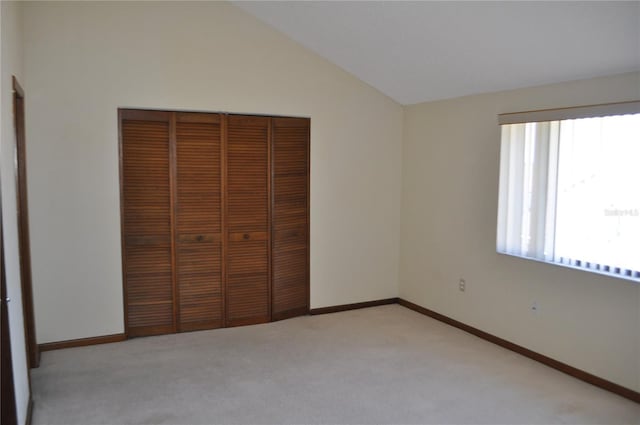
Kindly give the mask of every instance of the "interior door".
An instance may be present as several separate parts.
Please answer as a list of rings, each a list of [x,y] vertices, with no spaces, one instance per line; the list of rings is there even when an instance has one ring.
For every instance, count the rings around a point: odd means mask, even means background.
[[[171,116],[170,112],[131,110],[120,110],[121,152],[121,208],[123,244],[123,260],[125,315],[125,325],[128,337],[176,332],[174,309],[175,297],[173,255],[174,248],[172,235],[173,217],[171,212],[172,198],[171,184],[173,171],[170,166],[172,153],[170,148]]]
[[[176,188],[175,217],[176,257],[178,302],[178,326],[180,331],[217,328],[223,326],[222,233],[222,215],[221,166],[222,150],[221,135],[222,131],[220,115],[207,113],[176,113]]]
[[[307,314],[309,310],[309,140],[310,120],[306,118],[273,118],[272,131],[272,160],[273,174],[272,191],[272,287],[273,295],[272,318],[276,320]]]
[[[226,326],[234,326],[266,322],[270,321],[270,241],[269,222],[270,174],[269,159],[270,117],[229,115],[227,128],[226,165],[226,292]]]

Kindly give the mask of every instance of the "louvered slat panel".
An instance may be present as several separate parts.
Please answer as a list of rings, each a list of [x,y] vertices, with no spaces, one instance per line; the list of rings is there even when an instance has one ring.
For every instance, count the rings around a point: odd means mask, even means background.
[[[301,118],[273,118],[272,143],[273,182],[272,195],[273,200],[272,209],[272,316],[274,320],[308,313],[309,278],[308,269],[309,240],[308,235],[308,186],[309,170],[308,166],[309,144],[309,120]]]
[[[147,115],[140,111],[128,116],[124,110],[121,119],[121,153],[123,233],[125,293],[127,305],[127,332],[131,335],[144,335],[170,331],[173,325],[173,283],[171,269],[171,237],[169,145],[169,115],[153,112]]]
[[[177,281],[179,298],[178,325],[181,331],[222,327],[222,314],[221,235],[221,134],[219,120],[213,123],[211,118],[216,118],[217,114],[196,114],[182,113],[177,116],[176,129],[176,228],[177,249],[176,253]]]
[[[171,329],[171,321],[164,323],[160,318],[172,317],[173,313],[173,301],[165,301],[156,303],[130,304],[128,307],[130,318],[135,318],[135,321],[130,321],[128,334],[131,336],[143,336],[169,332]]]
[[[269,117],[228,116],[226,157],[227,169],[226,189],[227,215],[227,277],[226,281],[227,313],[227,325],[232,326],[270,321],[269,283],[269,244],[268,240],[269,220],[268,200],[269,196],[269,168],[268,164],[269,152]]]
[[[306,226],[301,226],[274,232],[273,257],[273,282],[278,285],[274,289],[273,309],[276,314],[306,307],[307,287],[306,283],[307,275],[306,264],[307,260]]]
[[[254,323],[254,319],[268,321],[268,261],[266,253],[268,247],[267,240],[262,241],[230,242],[228,246],[228,256],[231,260],[228,265],[227,294],[227,317],[229,325],[243,324],[243,321]]]
[[[304,225],[307,221],[307,176],[306,175],[285,175],[287,176],[276,175],[274,179],[274,205],[272,213],[272,219],[276,230],[280,228],[296,224]]]
[[[268,118],[254,117],[244,119],[238,116],[229,116],[227,139],[227,223],[229,232],[241,232],[266,231],[268,227],[268,165],[267,161],[268,137]]]

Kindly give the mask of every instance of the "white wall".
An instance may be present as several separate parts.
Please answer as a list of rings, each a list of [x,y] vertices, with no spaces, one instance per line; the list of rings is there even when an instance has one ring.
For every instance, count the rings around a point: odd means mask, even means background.
[[[640,99],[640,73],[622,75],[427,103],[405,107],[404,126],[400,296],[435,311],[634,390],[640,391],[640,285],[627,281],[497,254],[495,250],[499,161],[499,129],[496,115],[501,113]],[[459,278],[466,278],[467,290],[463,293],[458,291]],[[535,300],[540,311],[534,315],[530,308]]]
[[[13,100],[12,75],[22,82],[23,57],[22,40],[22,8],[19,3],[1,1],[0,6],[0,25],[1,41],[0,118],[1,122],[0,159],[2,202],[2,214],[4,237],[4,256],[7,284],[7,295],[11,300],[8,306],[17,412],[19,424],[25,424],[29,398],[29,380],[26,359],[26,345],[25,341],[18,248],[18,233],[15,162],[16,154],[16,144],[13,114]]]
[[[34,299],[39,343],[123,332],[117,133],[117,107],[140,107],[311,116],[311,308],[397,296],[400,231],[402,109],[398,104],[235,7],[224,3],[83,3],[44,3],[25,4],[25,59],[27,102],[27,121]]]

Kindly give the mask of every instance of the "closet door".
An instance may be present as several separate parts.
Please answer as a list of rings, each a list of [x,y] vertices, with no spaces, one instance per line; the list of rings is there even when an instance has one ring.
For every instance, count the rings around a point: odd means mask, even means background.
[[[120,110],[121,200],[121,210],[125,319],[125,328],[129,336],[161,334],[175,331],[174,310],[174,289],[172,267],[173,252],[171,207],[172,203],[170,183],[172,179],[170,163],[170,112]]]
[[[253,116],[229,115],[227,119],[226,200],[226,326],[232,326],[268,322],[270,318],[270,283],[269,190],[269,150],[270,118]]]
[[[272,191],[272,289],[273,293],[272,316],[273,320],[308,314],[309,306],[309,128],[310,120],[305,118],[273,118],[272,129],[272,172],[273,176]]]
[[[194,113],[175,113],[176,186],[175,219],[176,273],[178,304],[178,330],[183,331],[223,327],[222,241],[221,152],[221,118],[219,114]]]

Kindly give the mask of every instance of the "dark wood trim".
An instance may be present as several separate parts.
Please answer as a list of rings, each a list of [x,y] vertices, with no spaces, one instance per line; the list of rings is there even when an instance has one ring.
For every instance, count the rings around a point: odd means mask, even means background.
[[[122,294],[123,300],[124,334],[127,338],[129,329],[128,320],[128,288],[126,274],[127,267],[126,260],[126,247],[125,224],[125,215],[124,182],[123,129],[123,122],[127,115],[127,111],[120,108],[118,110],[118,146],[119,168],[119,182],[120,204],[120,224],[121,246],[121,259],[123,291]]]
[[[123,333],[101,336],[69,340],[45,343],[39,345],[40,351],[47,351],[70,348],[102,344],[125,341],[128,337]]]
[[[34,403],[31,395],[30,393],[27,409],[27,413],[25,421],[25,425],[31,425],[34,407]]]
[[[12,76],[13,90],[13,105],[16,145],[17,162],[16,177],[17,204],[18,224],[19,250],[20,269],[25,338],[26,342],[27,362],[29,368],[38,368],[40,358],[36,338],[35,319],[33,297],[31,258],[28,205],[27,172],[24,91],[18,82],[15,76]]]
[[[332,313],[365,308],[386,305],[398,303],[398,298],[389,298],[387,299],[383,299],[364,302],[332,306],[310,309],[309,312],[310,315],[315,315]]]
[[[583,381],[631,400],[640,403],[640,393],[566,364],[541,354],[488,333],[428,309],[398,297],[397,302],[402,306],[462,330],[490,342],[517,353]]]

